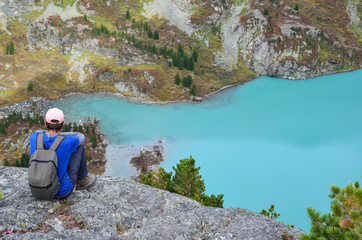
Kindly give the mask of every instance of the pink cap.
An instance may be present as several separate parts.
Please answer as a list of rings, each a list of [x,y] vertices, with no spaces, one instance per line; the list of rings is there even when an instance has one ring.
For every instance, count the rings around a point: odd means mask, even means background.
[[[53,122],[51,121],[58,121],[58,123],[60,123],[64,122],[64,116],[63,111],[57,108],[52,108],[47,111],[45,118],[46,122],[51,123]]]

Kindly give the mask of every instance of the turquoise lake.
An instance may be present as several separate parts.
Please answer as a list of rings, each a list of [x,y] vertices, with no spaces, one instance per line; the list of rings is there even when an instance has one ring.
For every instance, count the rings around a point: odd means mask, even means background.
[[[310,224],[305,210],[309,205],[325,213],[329,212],[329,190],[331,184],[343,186],[352,181],[361,180],[362,162],[362,70],[352,72],[329,75],[312,79],[295,81],[268,77],[261,77],[244,85],[226,90],[198,104],[182,103],[162,106],[133,104],[117,98],[97,96],[70,97],[60,101],[58,106],[64,110],[68,120],[76,121],[82,116],[92,115],[101,119],[101,128],[110,142],[107,151],[107,175],[127,177],[135,173],[128,163],[132,154],[128,147],[132,146],[137,152],[143,145],[150,145],[160,139],[165,139],[165,161],[160,165],[170,172],[180,159],[193,156],[201,170],[208,194],[224,194],[224,207],[240,207],[258,212],[264,208],[269,208],[271,203],[275,204],[277,212],[281,213],[280,220],[309,232]]]

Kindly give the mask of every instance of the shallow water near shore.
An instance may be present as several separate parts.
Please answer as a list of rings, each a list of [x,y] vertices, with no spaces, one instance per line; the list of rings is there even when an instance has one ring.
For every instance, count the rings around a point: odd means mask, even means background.
[[[159,139],[166,138],[166,160],[160,165],[169,171],[180,159],[193,156],[201,170],[208,194],[224,194],[224,207],[241,207],[258,212],[274,203],[277,212],[281,213],[280,220],[287,224],[292,224],[308,232],[310,227],[305,207],[310,206],[325,213],[329,212],[329,200],[328,195],[331,183],[344,187],[349,181],[360,180],[362,167],[362,69],[351,72],[324,76],[313,79],[296,81],[266,77],[262,77],[241,86],[226,90],[198,104],[182,103],[162,106],[133,104],[114,97],[90,96],[73,96],[60,101],[57,107],[63,108],[68,120],[75,121],[82,116],[92,115],[101,119],[101,128],[110,142],[107,152],[107,175],[122,177],[129,177],[135,173],[128,163],[133,150],[153,143]]]

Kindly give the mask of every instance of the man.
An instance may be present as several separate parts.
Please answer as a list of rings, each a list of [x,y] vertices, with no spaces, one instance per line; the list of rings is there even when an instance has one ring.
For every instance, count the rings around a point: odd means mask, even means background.
[[[83,146],[84,138],[85,138],[83,134],[76,132],[67,132],[61,133],[61,130],[64,125],[64,114],[59,108],[52,108],[46,113],[44,122],[47,130],[41,130],[32,134],[30,138],[30,155],[32,156],[36,150],[37,142],[37,137],[39,133],[43,134],[43,141],[44,149],[49,149],[52,144],[59,135],[66,136],[57,149],[56,153],[58,160],[58,166],[57,175],[60,182],[60,188],[58,192],[55,196],[56,199],[65,199],[70,196],[70,195],[76,185],[76,190],[88,189],[89,187],[93,186],[96,181],[96,175],[88,175],[88,168],[87,168],[85,151]]]

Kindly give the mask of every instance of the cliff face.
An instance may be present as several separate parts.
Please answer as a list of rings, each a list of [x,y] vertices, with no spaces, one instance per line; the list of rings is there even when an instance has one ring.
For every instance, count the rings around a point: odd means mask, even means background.
[[[242,61],[246,64],[248,68],[260,75],[275,76],[292,79],[303,79],[343,70],[361,67],[361,24],[360,20],[361,4],[354,0],[342,1],[328,1],[322,0],[317,2],[304,0],[292,1],[253,0],[245,1],[221,1],[217,0],[197,1],[156,0],[146,5],[145,10],[149,10],[149,15],[158,14],[170,20],[170,22],[187,32],[201,35],[207,29],[211,29],[222,38],[222,50],[214,52],[214,63],[223,68],[230,69]],[[172,14],[171,8],[176,9],[177,14]],[[173,6],[168,8],[164,6]]]
[[[62,0],[6,0],[0,2],[0,41],[4,43],[0,48],[0,65],[0,105],[27,99],[33,96],[42,96],[48,98],[58,98],[70,92],[107,92],[120,93],[124,96],[142,100],[161,101],[180,100],[193,98],[188,89],[174,83],[176,73],[182,77],[191,75],[196,88],[196,97],[203,97],[226,86],[240,84],[260,75],[267,75],[295,79],[302,79],[335,72],[361,68],[361,2],[354,0],[321,0],[317,2],[308,0],[202,0],[157,0],[151,1],[131,0]],[[178,51],[178,42],[182,45],[185,54],[182,58],[183,66],[175,66],[180,59],[171,55]],[[189,67],[189,59],[196,48],[200,56],[193,67]],[[15,45],[14,54],[6,52],[11,41]],[[26,89],[30,80],[34,83],[34,88],[31,92]],[[157,31],[159,34],[157,38],[152,35]],[[125,14],[129,8],[129,17]]]
[[[1,239],[264,239],[296,239],[302,230],[287,227],[279,222],[259,214],[240,208],[221,209],[202,206],[197,202],[181,196],[147,186],[128,179],[122,179],[100,176],[95,186],[91,190],[77,191],[73,192],[68,202],[50,201],[39,201],[33,198],[27,185],[27,169],[7,167],[0,167],[0,191],[4,194],[0,201],[0,233],[4,233]],[[15,228],[17,233],[11,233]]]

